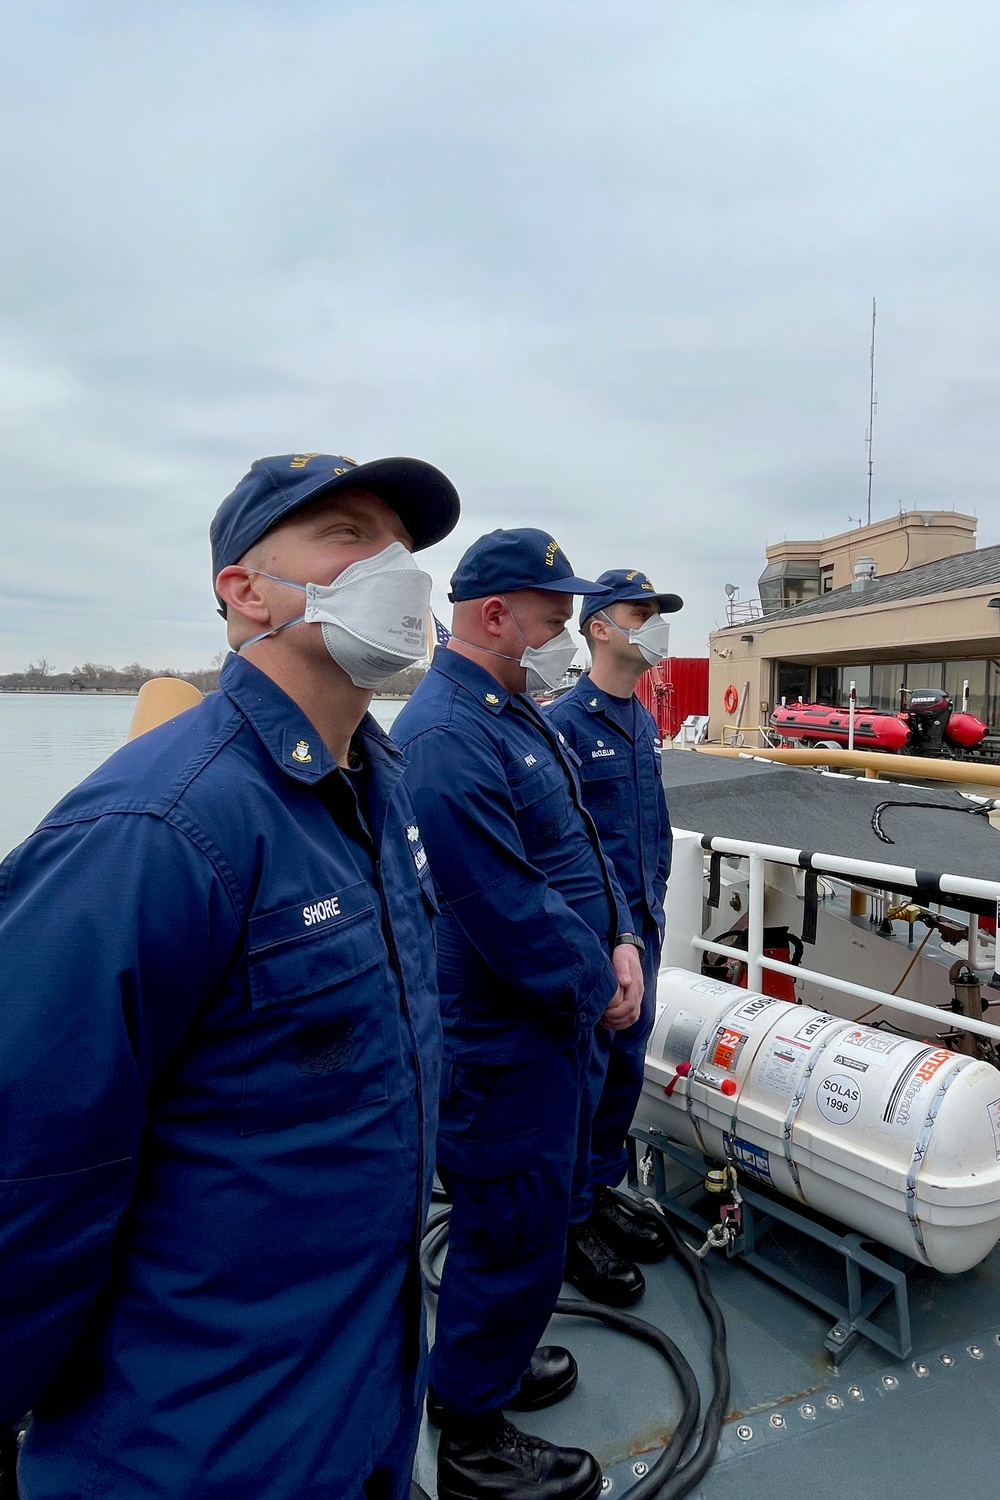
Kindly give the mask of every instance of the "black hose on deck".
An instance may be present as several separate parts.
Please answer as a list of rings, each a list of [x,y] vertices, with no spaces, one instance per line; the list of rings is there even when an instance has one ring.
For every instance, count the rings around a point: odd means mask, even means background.
[[[662,1355],[672,1369],[680,1385],[683,1404],[681,1417],[669,1442],[648,1473],[627,1490],[629,1500],[679,1500],[697,1486],[714,1459],[729,1399],[730,1379],[726,1350],[725,1324],[710,1287],[704,1267],[663,1215],[656,1215],[656,1224],[668,1234],[674,1253],[692,1280],[700,1303],[712,1329],[711,1361],[714,1385],[713,1395],[706,1412],[701,1436],[693,1455],[684,1465],[679,1462],[698,1421],[701,1395],[693,1371],[679,1348],[660,1329],[632,1315],[595,1304],[560,1297],[553,1311],[561,1315],[591,1318],[645,1342]],[[441,1285],[432,1262],[447,1237],[448,1209],[430,1216],[421,1249],[421,1266],[428,1289],[436,1295]]]
[[[727,1355],[725,1322],[710,1285],[704,1265],[678,1234],[665,1216],[657,1214],[656,1223],[667,1231],[672,1241],[674,1253],[693,1281],[698,1299],[712,1330],[711,1361],[714,1389],[706,1412],[700,1439],[692,1457],[678,1469],[664,1487],[657,1492],[657,1500],[680,1500],[697,1486],[714,1461],[730,1397],[730,1373]]]

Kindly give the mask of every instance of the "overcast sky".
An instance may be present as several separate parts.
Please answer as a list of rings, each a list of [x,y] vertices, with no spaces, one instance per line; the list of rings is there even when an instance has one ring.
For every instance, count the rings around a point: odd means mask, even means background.
[[[688,600],[671,642],[677,654],[703,654],[730,581],[753,593],[767,541],[845,530],[864,508],[871,295],[879,298],[874,516],[938,504],[977,513],[980,545],[999,542],[1000,216],[997,191],[1000,6],[989,0],[547,0],[241,0],[231,3],[0,2],[0,502],[2,509],[0,671],[44,655],[60,670],[87,661],[205,666],[225,641],[213,606],[206,533],[214,509],[259,454],[342,451],[359,460],[408,453],[439,464],[459,486],[465,514],[456,534],[424,557],[438,582],[437,610],[458,555],[485,529],[531,524],[553,532],[579,573],[635,565]]]

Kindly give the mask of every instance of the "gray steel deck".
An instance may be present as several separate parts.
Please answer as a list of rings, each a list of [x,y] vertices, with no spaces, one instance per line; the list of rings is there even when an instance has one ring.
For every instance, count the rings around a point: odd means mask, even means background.
[[[823,1345],[832,1321],[742,1265],[713,1254],[709,1262],[712,1285],[726,1318],[732,1379],[731,1407],[715,1465],[695,1494],[703,1500],[800,1500],[804,1493],[816,1500],[937,1500],[954,1494],[997,1495],[1000,1415],[1000,1249],[978,1267],[955,1278],[916,1268],[909,1275],[914,1354],[898,1362],[862,1340],[836,1371]],[[513,1416],[516,1423],[553,1441],[589,1447],[602,1463],[612,1496],[625,1496],[634,1480],[632,1464],[653,1461],[677,1418],[677,1401],[671,1375],[654,1351],[606,1327],[556,1316],[546,1337],[571,1348],[580,1364],[580,1383],[568,1400],[544,1412]],[[703,1407],[710,1394],[707,1329],[686,1273],[674,1260],[644,1268],[648,1291],[632,1312],[666,1330],[686,1353],[703,1387]],[[414,1477],[434,1497],[435,1432],[424,1427]]]

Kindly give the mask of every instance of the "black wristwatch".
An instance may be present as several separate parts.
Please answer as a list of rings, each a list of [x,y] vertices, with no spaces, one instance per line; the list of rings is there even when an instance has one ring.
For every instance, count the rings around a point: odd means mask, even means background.
[[[625,933],[619,933],[616,938],[616,946],[624,944],[634,946],[641,955],[645,950],[645,945],[642,939],[635,933],[627,932]]]

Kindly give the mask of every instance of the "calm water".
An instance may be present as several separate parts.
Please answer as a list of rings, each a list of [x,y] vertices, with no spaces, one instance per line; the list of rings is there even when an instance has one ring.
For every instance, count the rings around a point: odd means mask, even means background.
[[[135,703],[134,696],[77,695],[0,693],[0,859],[24,839],[59,799],[125,742]],[[384,728],[389,728],[402,704],[393,700],[375,701],[373,713]]]

